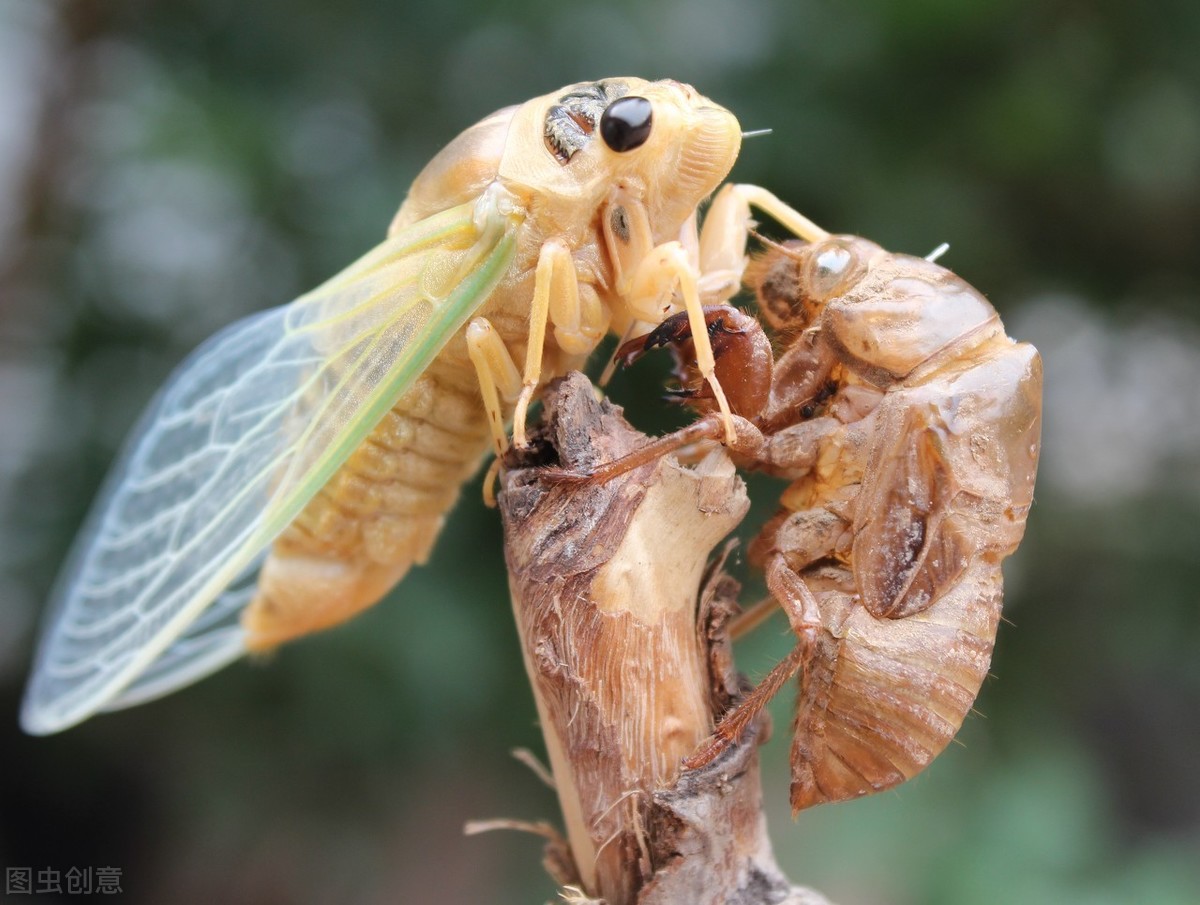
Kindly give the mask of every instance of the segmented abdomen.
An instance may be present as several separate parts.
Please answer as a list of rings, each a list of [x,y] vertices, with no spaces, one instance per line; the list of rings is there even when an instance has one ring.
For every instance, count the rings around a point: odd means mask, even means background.
[[[1002,579],[999,565],[980,557],[925,611],[901,619],[875,618],[847,592],[830,589],[834,571],[843,573],[837,584],[853,583],[847,570],[840,567],[823,568],[825,582],[814,576],[827,590],[817,592],[824,626],[809,675],[803,678],[793,731],[793,780],[790,799],[794,812],[816,804],[853,798],[892,787],[922,771],[953,738],[971,707],[988,669],[1002,604]]]
[[[461,348],[461,336],[427,369],[275,543],[261,571],[256,596],[242,617],[250,650],[260,650],[341,622],[378,601],[415,563],[424,563],[464,481],[473,473],[488,446],[488,428],[475,374]]]

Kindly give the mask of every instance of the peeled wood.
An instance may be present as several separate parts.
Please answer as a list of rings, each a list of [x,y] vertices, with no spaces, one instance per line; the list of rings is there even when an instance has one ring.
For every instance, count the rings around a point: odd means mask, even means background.
[[[627,453],[647,440],[628,426],[614,406],[597,402],[587,379],[574,373],[547,394],[545,426],[531,453],[509,461],[500,500],[514,610],[563,813],[572,859],[553,851],[560,882],[572,880],[588,895],[612,905],[703,905],[707,903],[825,903],[808,890],[792,889],[774,863],[761,809],[757,748],[760,725],[705,769],[680,774],[680,764],[712,731],[714,714],[724,711],[736,686],[723,629],[737,587],[727,579],[704,580],[709,553],[738,524],[749,506],[743,485],[723,453],[712,456],[694,470],[683,469],[670,459],[658,460],[607,482],[545,482],[538,466],[551,465],[582,472]],[[702,581],[708,591],[698,616]]]

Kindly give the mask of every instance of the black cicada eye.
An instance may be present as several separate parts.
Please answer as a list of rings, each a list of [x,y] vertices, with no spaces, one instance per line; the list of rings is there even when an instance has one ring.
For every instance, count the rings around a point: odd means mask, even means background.
[[[630,151],[644,144],[650,135],[652,120],[652,105],[647,99],[637,96],[625,96],[615,101],[606,108],[600,120],[600,133],[606,145],[615,152]]]

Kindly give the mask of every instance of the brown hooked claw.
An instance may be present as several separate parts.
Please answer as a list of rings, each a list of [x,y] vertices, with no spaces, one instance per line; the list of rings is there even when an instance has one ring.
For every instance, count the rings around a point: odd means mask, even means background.
[[[687,313],[681,312],[667,318],[649,333],[629,340],[620,346],[615,356],[622,367],[629,367],[651,350],[669,345],[673,346],[689,341],[692,335]],[[706,307],[705,312],[707,323],[710,311]]]
[[[715,361],[716,376],[724,388],[733,413],[754,419],[766,404],[769,394],[773,361],[770,343],[757,320],[730,305],[711,305],[703,308],[707,330]],[[698,371],[690,321],[685,311],[666,319],[647,335],[627,342],[618,350],[617,357],[623,366],[629,366],[652,348],[669,347],[675,359],[674,375],[680,387],[668,391],[667,399],[696,403],[698,408],[707,412],[713,401],[712,392]]]

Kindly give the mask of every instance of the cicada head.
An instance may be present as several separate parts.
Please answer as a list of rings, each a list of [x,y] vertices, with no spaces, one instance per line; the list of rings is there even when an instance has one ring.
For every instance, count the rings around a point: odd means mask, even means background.
[[[735,116],[682,83],[668,80],[651,82],[635,78],[618,78],[574,85],[524,104],[515,112],[498,173],[510,188],[526,187],[534,194],[544,223],[552,222],[563,236],[590,226],[591,214],[618,189],[639,198],[648,216],[656,243],[676,238],[683,223],[728,174],[740,149],[741,129]]]
[[[878,245],[860,237],[840,235],[815,243],[793,240],[771,247],[766,253],[755,257],[746,274],[746,283],[755,287],[760,314],[779,335],[789,336],[815,326],[830,300],[841,296],[864,277],[873,258],[883,251]]]
[[[776,331],[785,336],[816,327],[827,333],[849,367],[880,386],[903,378],[953,344],[984,339],[991,324],[1000,329],[995,311],[983,296],[955,274],[926,259],[889,252],[872,242],[852,235],[836,235],[815,243],[789,242],[775,248],[754,262],[746,281],[756,287],[760,312]]]

